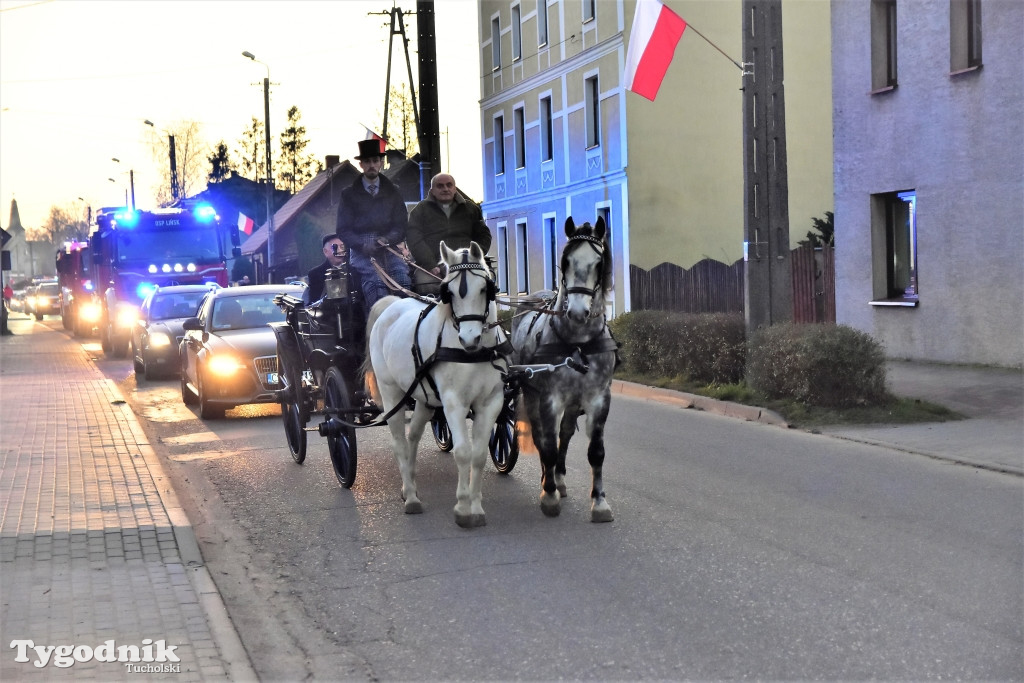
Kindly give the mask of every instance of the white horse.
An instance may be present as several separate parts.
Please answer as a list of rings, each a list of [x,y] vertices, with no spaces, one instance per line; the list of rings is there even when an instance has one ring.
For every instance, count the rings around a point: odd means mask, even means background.
[[[407,430],[401,412],[387,421],[402,479],[402,494],[407,515],[423,512],[416,484],[416,451],[425,426],[437,407],[443,407],[451,429],[454,458],[458,468],[457,503],[454,508],[456,524],[465,528],[487,524],[481,498],[482,471],[487,458],[488,439],[503,404],[504,373],[508,367],[502,356],[512,350],[496,322],[495,285],[481,249],[475,242],[468,249],[450,250],[442,241],[439,254],[448,271],[440,287],[440,302],[431,305],[412,298],[385,297],[372,306],[367,323],[366,388],[385,413],[410,397],[415,399],[415,408]],[[467,428],[465,417],[472,412],[472,436]]]

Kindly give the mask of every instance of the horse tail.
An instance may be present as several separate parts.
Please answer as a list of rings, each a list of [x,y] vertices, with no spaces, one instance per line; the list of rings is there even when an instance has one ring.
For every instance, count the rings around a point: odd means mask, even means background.
[[[373,327],[385,309],[400,298],[396,296],[386,296],[377,301],[372,307],[369,313],[365,329],[365,340],[364,359],[360,366],[359,370],[363,378],[364,387],[370,396],[380,404],[380,398],[370,352],[371,334]]]

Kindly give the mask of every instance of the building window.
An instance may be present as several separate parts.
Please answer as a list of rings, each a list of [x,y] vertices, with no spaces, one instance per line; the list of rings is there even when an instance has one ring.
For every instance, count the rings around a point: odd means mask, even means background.
[[[976,69],[982,65],[982,43],[981,0],[950,0],[950,70],[954,73],[962,71]]]
[[[553,157],[553,135],[552,112],[552,101],[550,96],[540,98],[539,106],[540,126],[541,156],[541,161],[550,161]]]
[[[538,39],[538,47],[545,47],[548,43],[548,25],[547,0],[538,0],[537,15]]]
[[[505,172],[504,136],[503,117],[498,116],[494,118],[494,159],[495,175],[499,175]]]
[[[549,290],[555,290],[558,285],[556,279],[558,261],[560,256],[557,250],[557,234],[554,214],[543,217],[544,276],[544,287]]]
[[[526,163],[525,154],[526,156],[525,145],[525,115],[523,107],[518,107],[513,110],[514,118],[514,123],[515,165],[517,169],[521,169],[525,167]]]
[[[875,272],[873,292],[874,298],[873,305],[916,305],[919,296],[917,250],[916,207],[916,190],[904,191],[874,195],[872,209],[872,229],[873,263]]]
[[[518,293],[523,294],[529,292],[529,271],[527,222],[525,219],[516,221],[517,255],[517,277]]]
[[[522,57],[521,20],[521,9],[520,5],[514,5],[511,9],[512,16],[511,20],[512,40],[512,62],[519,61]]]
[[[500,18],[496,16],[492,19],[491,26],[491,41],[492,71],[497,71],[501,65],[500,34]]]
[[[582,0],[582,16],[584,22],[590,21],[594,19],[596,14],[596,0]]]
[[[871,0],[871,44],[872,92],[891,90],[897,86],[897,0]]]
[[[497,285],[500,292],[509,293],[508,278],[509,267],[508,258],[508,244],[507,223],[498,223],[496,233],[497,238],[498,278]]]
[[[601,129],[599,92],[598,77],[595,75],[587,78],[586,77],[584,90],[585,98],[586,133],[586,144],[587,148],[597,147],[601,142],[600,133]]]

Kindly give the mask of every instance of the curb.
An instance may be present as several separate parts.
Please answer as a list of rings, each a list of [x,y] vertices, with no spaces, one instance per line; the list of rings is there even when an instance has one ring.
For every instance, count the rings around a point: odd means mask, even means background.
[[[660,388],[619,380],[613,380],[611,390],[614,394],[655,401],[684,408],[701,410],[706,412],[753,422],[789,428],[789,423],[780,415],[768,409],[736,403],[678,391]]]
[[[211,635],[220,649],[229,680],[238,681],[259,680],[257,675],[213,579],[203,561],[193,527],[180,503],[159,457],[149,443],[140,423],[115,383],[109,379],[103,379],[110,394],[121,401],[116,407],[120,408],[122,417],[155,483],[160,501],[168,514],[181,559],[190,581],[209,623]]]

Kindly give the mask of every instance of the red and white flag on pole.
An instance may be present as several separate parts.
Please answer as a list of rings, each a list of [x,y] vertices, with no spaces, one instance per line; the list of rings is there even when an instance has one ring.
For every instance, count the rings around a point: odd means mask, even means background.
[[[366,127],[366,135],[365,140],[369,140],[374,139],[379,141],[380,145],[380,151],[383,155],[386,151],[386,139],[381,136],[370,129]]]
[[[238,228],[247,235],[251,235],[254,228],[254,220],[246,215],[239,213],[238,224]]]
[[[654,101],[674,54],[675,49],[686,27],[686,22],[658,0],[637,0],[635,13],[626,57],[625,72],[625,88],[650,100]]]

